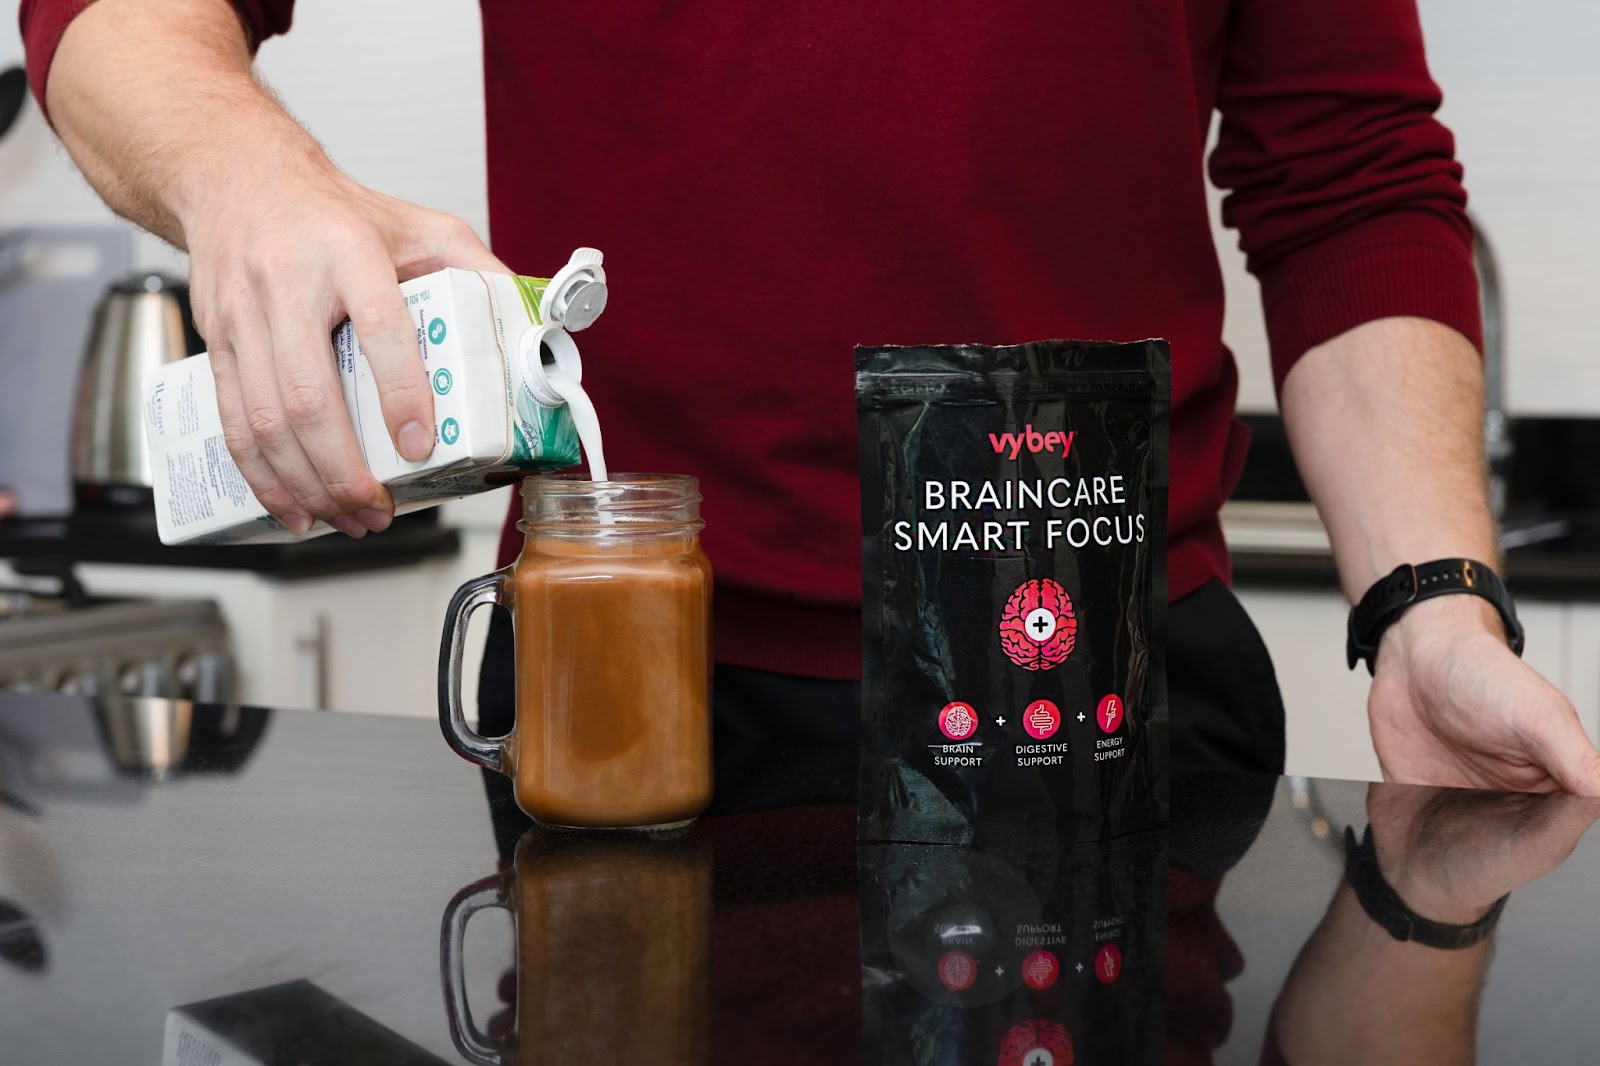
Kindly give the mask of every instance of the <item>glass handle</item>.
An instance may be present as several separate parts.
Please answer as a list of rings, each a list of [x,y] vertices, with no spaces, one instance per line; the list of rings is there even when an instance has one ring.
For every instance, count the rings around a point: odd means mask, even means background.
[[[440,651],[438,678],[438,701],[441,730],[449,746],[465,759],[494,771],[505,773],[502,738],[484,738],[466,724],[461,696],[462,659],[468,622],[473,611],[481,605],[492,604],[506,608],[503,598],[505,572],[498,572],[469,581],[456,591],[447,609]]]
[[[466,994],[463,947],[465,929],[472,915],[481,910],[494,907],[509,909],[505,891],[506,875],[496,874],[464,887],[451,899],[444,912],[440,932],[440,955],[441,979],[448,1025],[456,1048],[466,1059],[478,1066],[504,1066],[504,1057],[493,1041],[478,1028],[472,1017]]]

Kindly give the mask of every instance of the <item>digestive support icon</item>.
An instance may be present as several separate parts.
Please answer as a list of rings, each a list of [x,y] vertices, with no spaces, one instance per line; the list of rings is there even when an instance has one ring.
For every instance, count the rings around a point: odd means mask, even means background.
[[[1051,987],[1056,981],[1060,973],[1059,961],[1052,952],[1040,949],[1032,953],[1023,960],[1021,969],[1023,980],[1031,989],[1042,990]]]
[[[1023,726],[1028,735],[1036,740],[1046,740],[1056,733],[1061,723],[1061,716],[1057,705],[1051,701],[1041,699],[1029,704],[1025,710],[1023,718]]]
[[[1008,659],[1018,666],[1031,671],[1049,670],[1065,662],[1075,646],[1077,623],[1070,598],[1060,583],[1046,578],[1026,581],[1014,591],[1007,601],[999,625],[1001,646]]]

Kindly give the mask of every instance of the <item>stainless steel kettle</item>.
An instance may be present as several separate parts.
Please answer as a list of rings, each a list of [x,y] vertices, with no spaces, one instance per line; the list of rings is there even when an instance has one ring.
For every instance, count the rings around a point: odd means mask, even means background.
[[[189,311],[187,285],[165,276],[151,273],[134,276],[110,289],[98,307],[79,381],[72,446],[72,472],[76,504],[150,506],[152,477],[141,409],[141,382],[146,369],[181,359],[200,348]]]

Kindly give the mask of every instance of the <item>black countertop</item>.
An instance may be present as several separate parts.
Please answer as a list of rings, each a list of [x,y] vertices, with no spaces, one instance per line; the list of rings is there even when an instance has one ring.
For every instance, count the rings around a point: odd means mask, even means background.
[[[59,518],[17,518],[0,520],[0,558],[50,568],[65,562],[151,565],[250,571],[285,579],[314,577],[385,568],[458,552],[460,540],[457,530],[439,524],[437,511],[422,511],[398,517],[383,534],[369,534],[358,541],[335,533],[287,543],[242,545],[163,545],[158,538],[154,510],[88,511]]]
[[[1565,524],[1565,534],[1507,550],[1502,575],[1515,596],[1563,600],[1600,598],[1600,465],[1587,461],[1600,445],[1600,419],[1519,419],[1512,424],[1514,455],[1508,474],[1509,497],[1507,529]],[[1232,498],[1245,502],[1302,503],[1310,500],[1293,461],[1282,419],[1275,415],[1248,414],[1240,417],[1250,432],[1250,448]],[[1232,551],[1233,577],[1238,584],[1339,591],[1338,575],[1330,553],[1252,549]]]
[[[1600,1019],[1591,999],[1600,935],[1592,919],[1600,836],[1586,829],[1600,809],[1574,801],[1333,782],[1240,777],[1176,781],[1172,828],[1101,845],[987,850],[855,843],[853,807],[839,804],[744,809],[747,797],[730,795],[688,835],[673,840],[593,839],[532,831],[504,802],[488,805],[480,773],[449,754],[431,721],[307,712],[194,708],[186,753],[161,781],[117,771],[94,707],[67,697],[0,694],[0,1062],[29,1066],[202,1062],[202,1029],[225,1030],[258,1049],[258,1061],[299,1065],[487,1061],[534,1063],[866,1063],[1031,1066],[1265,1061],[1269,1014],[1292,1063],[1474,1061],[1432,1057],[1476,1030],[1479,1063],[1594,1062]],[[1452,953],[1392,940],[1368,920],[1341,884],[1340,829],[1373,820],[1387,871],[1440,917],[1466,918],[1510,890],[1475,1021],[1474,992],[1487,947]],[[465,1056],[452,1038],[445,991],[457,966],[485,1055]],[[452,953],[458,922],[483,905]]]
[[[1546,543],[1511,549],[1505,553],[1502,575],[1514,597],[1549,600],[1591,600],[1600,598],[1600,522],[1592,516],[1573,516],[1574,528],[1570,534]],[[1251,550],[1230,551],[1234,581],[1237,585],[1340,591],[1339,577],[1332,555],[1325,552]]]

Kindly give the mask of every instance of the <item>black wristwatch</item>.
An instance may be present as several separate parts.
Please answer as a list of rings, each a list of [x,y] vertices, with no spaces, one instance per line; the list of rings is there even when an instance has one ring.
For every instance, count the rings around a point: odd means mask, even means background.
[[[1488,566],[1469,559],[1447,559],[1414,566],[1405,563],[1374,584],[1351,611],[1348,619],[1347,656],[1351,670],[1364,658],[1370,672],[1374,672],[1378,647],[1384,633],[1412,604],[1446,594],[1465,593],[1480,596],[1495,606],[1504,623],[1508,644],[1519,657],[1523,651],[1525,634],[1508,591],[1498,575]]]
[[[1434,921],[1413,912],[1383,877],[1377,858],[1371,829],[1368,825],[1359,844],[1352,828],[1346,827],[1344,839],[1346,859],[1345,876],[1367,915],[1397,941],[1415,943],[1442,950],[1457,950],[1475,946],[1494,932],[1509,896],[1501,896],[1483,917],[1468,925],[1453,925]]]

